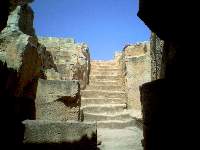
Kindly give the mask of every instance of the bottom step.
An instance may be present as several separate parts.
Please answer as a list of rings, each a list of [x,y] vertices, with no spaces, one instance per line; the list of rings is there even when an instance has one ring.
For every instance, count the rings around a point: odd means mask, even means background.
[[[122,120],[124,121],[120,120],[111,120],[101,121],[97,121],[97,128],[105,128],[116,129],[120,129],[133,126],[136,126],[136,120],[132,119],[127,119],[129,120]]]

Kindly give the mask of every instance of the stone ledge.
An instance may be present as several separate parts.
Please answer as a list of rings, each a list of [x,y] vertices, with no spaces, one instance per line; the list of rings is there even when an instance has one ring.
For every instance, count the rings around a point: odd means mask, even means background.
[[[25,126],[24,140],[23,143],[26,144],[48,144],[71,143],[71,144],[75,142],[75,143],[83,141],[85,141],[84,145],[85,144],[93,143],[93,145],[95,145],[97,141],[97,127],[96,122],[86,122],[66,121],[67,122],[61,121],[57,121],[37,120],[26,120],[22,122]]]
[[[38,81],[38,85],[37,90],[38,88],[36,99],[36,103],[39,104],[52,102],[60,98],[65,97],[71,97],[76,99],[76,97],[80,95],[79,81],[75,80],[47,80],[39,79]]]

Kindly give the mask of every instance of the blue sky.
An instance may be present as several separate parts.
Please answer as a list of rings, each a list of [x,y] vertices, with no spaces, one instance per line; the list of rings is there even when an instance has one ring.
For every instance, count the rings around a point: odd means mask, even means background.
[[[32,5],[32,7],[35,13],[34,24],[37,36],[67,37],[72,37],[78,42],[83,42],[87,43],[90,49],[91,58],[105,60],[112,59],[115,51],[121,51],[126,44],[149,40],[150,36],[150,31],[144,24],[137,16],[138,6],[138,0],[47,0],[35,0]]]

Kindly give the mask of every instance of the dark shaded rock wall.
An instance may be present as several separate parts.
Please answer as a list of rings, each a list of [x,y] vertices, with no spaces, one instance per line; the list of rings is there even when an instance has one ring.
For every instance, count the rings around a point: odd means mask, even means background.
[[[194,11],[186,11],[191,5],[191,3],[179,2],[172,1],[140,0],[140,6],[138,15],[145,23],[158,37],[164,41],[160,74],[161,80],[156,80],[143,85],[141,88],[141,98],[144,121],[144,150],[191,149],[195,149],[194,147],[198,146],[194,138],[196,131],[192,131],[188,129],[199,129],[195,127],[195,123],[191,123],[189,120],[195,120],[195,119],[199,113],[197,107],[198,105],[195,97],[198,93],[194,87],[193,84],[197,82],[196,71],[198,58],[193,55],[190,57],[197,49],[195,44],[191,44],[192,33],[196,32],[195,24],[190,23],[195,23],[195,19],[192,19],[193,14],[195,17]],[[187,121],[183,122],[186,118]]]
[[[0,15],[1,13],[0,18],[0,31],[4,30],[2,29],[5,28],[5,26],[6,26],[9,13],[9,8],[10,4],[8,0],[1,0],[0,3]]]
[[[3,132],[2,135],[3,139],[1,141],[2,145],[6,145],[9,150],[8,146],[18,145],[22,143],[23,137],[23,126],[21,122],[26,119],[35,119],[35,102],[34,102],[36,95],[37,82],[40,75],[41,64],[41,60],[38,53],[39,44],[36,36],[35,35],[34,30],[32,26],[33,22],[33,12],[28,5],[28,1],[11,1],[13,0],[2,3],[6,1],[1,1],[1,7],[5,7],[5,12],[3,8],[1,10],[3,13],[3,21],[1,25],[0,40],[0,97],[2,109],[1,108],[2,119],[3,123],[1,128]]]

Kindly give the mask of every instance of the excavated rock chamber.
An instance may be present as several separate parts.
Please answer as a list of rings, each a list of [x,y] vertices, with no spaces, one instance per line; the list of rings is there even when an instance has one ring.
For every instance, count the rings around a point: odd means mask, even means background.
[[[89,47],[84,43],[76,43],[74,39],[70,38],[42,37],[37,38],[33,26],[33,20],[34,14],[28,3],[33,0],[16,1],[10,0],[1,8],[2,13],[0,27],[0,97],[5,108],[9,108],[1,114],[5,114],[12,113],[8,117],[4,119],[5,123],[3,129],[9,132],[4,134],[7,140],[8,146],[13,144],[22,149],[35,149],[39,148],[48,149],[97,149],[97,139],[99,144],[98,149],[104,150],[119,149],[130,150],[128,149],[142,150],[141,140],[143,139],[142,132],[141,112],[139,90],[140,85],[150,80],[150,61],[149,42],[126,46],[121,53],[117,53],[114,60],[104,61],[90,60]],[[6,122],[9,117],[10,121]]]

